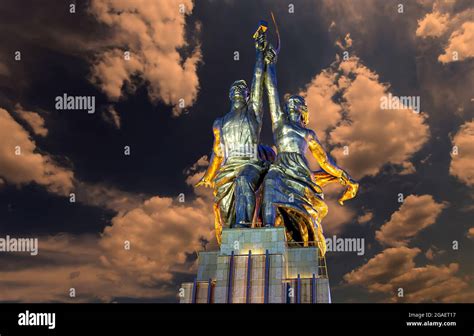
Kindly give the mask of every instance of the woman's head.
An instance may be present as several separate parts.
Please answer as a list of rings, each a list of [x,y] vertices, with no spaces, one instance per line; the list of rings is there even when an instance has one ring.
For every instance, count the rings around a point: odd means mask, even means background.
[[[291,121],[303,124],[303,125],[307,125],[309,121],[309,116],[307,107],[304,98],[298,95],[291,95],[287,100],[285,104],[285,111]]]

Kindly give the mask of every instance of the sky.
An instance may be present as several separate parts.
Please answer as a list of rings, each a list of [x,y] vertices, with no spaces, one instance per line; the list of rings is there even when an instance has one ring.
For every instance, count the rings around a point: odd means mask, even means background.
[[[311,127],[333,159],[361,184],[357,197],[341,206],[335,201],[344,190],[334,185],[324,189],[330,212],[322,224],[327,238],[364,238],[364,253],[328,251],[327,260],[333,302],[474,302],[474,120],[474,5],[469,0],[395,1],[370,0],[266,1],[167,0],[7,1],[0,2],[0,224],[0,237],[39,238],[39,255],[0,252],[0,302],[176,302],[180,284],[195,277],[197,252],[218,248],[214,237],[211,190],[193,187],[206,168],[213,141],[212,122],[229,111],[228,89],[235,79],[251,80],[255,57],[252,35],[261,19],[269,21],[272,10],[278,20],[282,44],[277,66],[279,94],[302,94],[308,103]],[[96,111],[56,109],[56,97],[65,95],[94,97]],[[382,108],[381,97],[419,97],[420,110],[408,104]],[[274,145],[265,95],[262,143]],[[275,41],[274,27],[270,25],[268,39]],[[313,169],[318,165],[308,156]]]

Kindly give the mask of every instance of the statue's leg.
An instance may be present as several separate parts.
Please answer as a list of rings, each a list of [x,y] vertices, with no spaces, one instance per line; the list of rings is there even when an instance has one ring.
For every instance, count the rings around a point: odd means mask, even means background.
[[[245,228],[250,227],[252,221],[255,208],[256,198],[255,191],[260,184],[262,171],[252,165],[248,165],[242,169],[242,170],[235,180],[235,203],[236,219],[234,227],[241,227]]]
[[[223,228],[231,228],[235,220],[235,212],[234,199],[233,195],[230,191],[226,196],[225,195],[219,203],[218,206],[220,214],[220,218],[222,225]]]
[[[275,182],[274,175],[271,170],[266,176],[264,180],[263,198],[262,205],[262,214],[263,226],[268,227],[272,227],[275,225],[276,213],[276,207],[272,204],[275,200]]]

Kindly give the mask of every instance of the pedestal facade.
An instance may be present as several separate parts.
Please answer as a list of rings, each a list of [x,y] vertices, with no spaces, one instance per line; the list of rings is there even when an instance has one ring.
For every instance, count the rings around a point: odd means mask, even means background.
[[[198,272],[194,282],[182,284],[180,292],[180,303],[331,303],[330,292],[325,262],[316,247],[294,247],[286,241],[285,228],[274,228],[224,229],[222,233],[222,243],[219,251],[211,252],[200,252],[198,256]]]

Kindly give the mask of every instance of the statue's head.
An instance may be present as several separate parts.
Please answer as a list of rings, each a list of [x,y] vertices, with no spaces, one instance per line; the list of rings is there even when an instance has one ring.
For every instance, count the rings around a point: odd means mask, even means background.
[[[245,103],[248,101],[249,97],[249,90],[247,84],[244,80],[236,80],[232,85],[229,92],[229,97],[231,101],[241,101]]]
[[[307,125],[309,121],[309,115],[307,106],[304,98],[298,95],[291,95],[287,100],[284,107],[286,113],[291,121],[299,123],[303,125]]]

